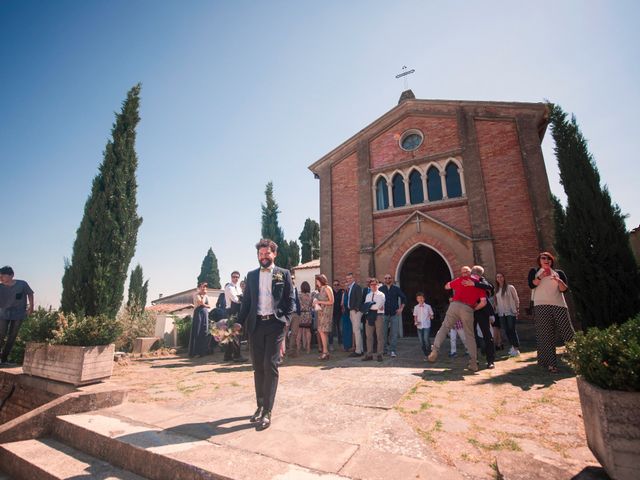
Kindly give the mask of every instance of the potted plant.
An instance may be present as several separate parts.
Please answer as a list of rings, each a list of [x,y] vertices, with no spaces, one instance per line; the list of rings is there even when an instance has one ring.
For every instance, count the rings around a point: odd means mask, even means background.
[[[110,377],[113,369],[113,360],[115,349],[114,342],[121,332],[122,328],[118,320],[105,315],[91,316],[82,316],[57,312],[49,312],[56,317],[56,327],[46,342],[30,342],[26,344],[23,366],[24,373],[72,384],[77,386],[96,382]]]
[[[617,480],[635,479],[640,478],[640,314],[621,325],[614,325],[602,330],[594,328],[576,334],[575,339],[567,345],[570,363],[578,375],[577,381],[588,446],[610,476]]]

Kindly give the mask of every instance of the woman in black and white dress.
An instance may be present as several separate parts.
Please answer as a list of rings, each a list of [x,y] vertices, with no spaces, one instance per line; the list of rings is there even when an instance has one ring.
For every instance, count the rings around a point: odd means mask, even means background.
[[[553,269],[554,257],[550,252],[543,252],[538,255],[538,268],[532,268],[529,273],[528,280],[529,285],[532,290],[532,299],[534,307],[534,317],[536,329],[536,333],[538,364],[547,368],[550,373],[558,373],[555,343],[557,332],[565,343],[572,340],[575,332],[571,323],[567,306],[563,293],[568,290],[568,281],[564,271]]]

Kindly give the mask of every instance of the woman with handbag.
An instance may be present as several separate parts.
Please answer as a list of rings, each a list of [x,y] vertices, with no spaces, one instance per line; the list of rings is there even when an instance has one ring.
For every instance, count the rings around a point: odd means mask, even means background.
[[[508,339],[511,344],[511,348],[508,354],[513,357],[520,355],[520,347],[519,340],[516,329],[517,316],[519,312],[519,298],[515,287],[507,282],[503,274],[498,272],[495,277],[496,281],[497,289],[494,297],[496,305],[496,314],[499,320],[499,325],[503,324],[505,328]]]
[[[565,343],[572,340],[575,332],[571,323],[567,306],[563,293],[568,290],[568,280],[563,271],[553,269],[554,257],[550,252],[543,252],[538,255],[538,268],[532,268],[529,273],[528,278],[529,287],[533,290],[532,297],[534,305],[534,317],[536,329],[536,335],[538,364],[547,368],[550,373],[558,373],[555,343],[557,331]]]

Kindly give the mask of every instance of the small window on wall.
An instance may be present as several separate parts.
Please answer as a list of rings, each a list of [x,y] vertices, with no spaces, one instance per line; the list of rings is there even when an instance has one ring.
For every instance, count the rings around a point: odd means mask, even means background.
[[[424,202],[424,195],[422,183],[422,179],[421,174],[417,170],[413,170],[409,177],[410,204],[418,204]]]
[[[451,162],[447,165],[445,170],[446,176],[447,198],[456,198],[462,196],[462,191],[460,177],[458,167],[455,163]]]
[[[376,210],[386,210],[389,206],[388,187],[387,182],[385,178],[380,178],[376,183]]]
[[[401,207],[406,205],[406,197],[404,187],[404,179],[401,174],[397,174],[393,177],[392,184],[393,207]]]
[[[427,173],[427,192],[429,201],[433,201],[442,200],[443,196],[442,187],[439,170],[435,167],[430,167]]]
[[[424,138],[422,132],[416,129],[410,129],[403,133],[399,141],[399,145],[402,150],[408,151],[412,151],[417,149],[423,142]]]

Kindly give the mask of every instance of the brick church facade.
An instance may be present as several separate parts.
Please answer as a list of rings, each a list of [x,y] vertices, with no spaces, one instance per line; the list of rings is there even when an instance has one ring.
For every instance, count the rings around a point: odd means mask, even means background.
[[[362,285],[367,277],[391,273],[408,296],[412,308],[416,291],[424,291],[440,318],[448,303],[443,284],[457,275],[461,266],[479,264],[486,268],[485,275],[493,281],[498,270],[517,288],[523,311],[529,299],[526,277],[539,251],[552,249],[553,213],[541,145],[548,123],[548,112],[544,103],[419,100],[409,90],[402,93],[399,104],[309,167],[320,182],[321,268],[329,279],[344,279],[346,272],[353,272]],[[404,327],[411,330],[411,309],[405,308]]]

